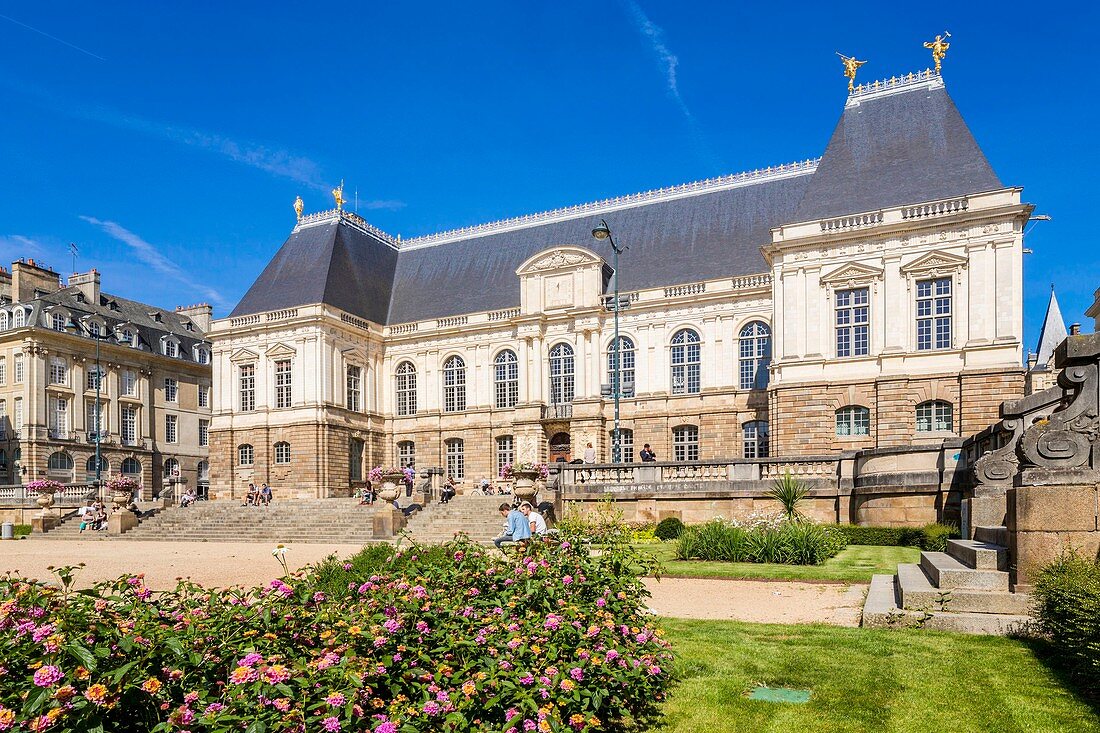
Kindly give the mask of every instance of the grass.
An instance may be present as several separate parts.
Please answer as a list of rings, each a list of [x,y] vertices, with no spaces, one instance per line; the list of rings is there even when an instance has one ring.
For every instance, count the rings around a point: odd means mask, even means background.
[[[917,563],[920,552],[918,548],[886,546],[850,546],[820,565],[799,566],[779,564],[694,561],[676,560],[674,542],[636,545],[637,549],[652,555],[661,561],[663,577],[688,577],[831,581],[869,583],[873,574],[895,574],[898,563]]]
[[[789,626],[663,619],[662,624],[677,656],[675,667],[679,680],[665,706],[666,718],[652,733],[678,733],[819,731],[833,733],[942,733],[1052,731],[1100,731],[1099,711],[1062,685],[1056,673],[1044,666],[1027,643],[1017,640],[913,630],[874,630],[821,626]],[[743,696],[753,685],[812,690],[810,701],[803,705],[749,701]]]
[[[14,524],[14,536],[18,538],[32,534],[32,529],[31,525],[21,524]]]

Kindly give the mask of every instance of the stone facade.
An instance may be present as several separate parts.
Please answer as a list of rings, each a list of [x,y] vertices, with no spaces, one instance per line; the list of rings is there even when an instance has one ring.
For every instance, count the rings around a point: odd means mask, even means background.
[[[96,340],[93,334],[99,333],[101,379],[99,397],[104,422],[100,443],[102,480],[124,471],[141,482],[146,498],[159,495],[170,482],[204,489],[209,476],[208,447],[200,439],[200,424],[209,425],[211,397],[210,345],[203,338],[210,324],[211,307],[204,305],[167,311],[102,293],[97,271],[75,275],[62,288],[58,274],[30,261],[14,262],[11,274],[0,271],[0,407],[0,484],[23,483],[43,476],[66,483],[89,483],[95,480]]]

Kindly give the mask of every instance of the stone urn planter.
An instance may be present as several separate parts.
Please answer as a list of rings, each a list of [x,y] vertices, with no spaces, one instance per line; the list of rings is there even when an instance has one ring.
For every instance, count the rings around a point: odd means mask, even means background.
[[[374,536],[379,538],[396,536],[404,529],[406,522],[405,516],[401,510],[396,508],[393,503],[401,493],[400,488],[405,480],[405,473],[398,469],[384,469],[380,467],[373,469],[368,476],[374,485],[381,485],[376,490],[377,499],[371,520]]]
[[[539,472],[536,470],[513,470],[514,487],[513,492],[517,500],[529,502],[533,504],[538,492],[536,482],[539,477]]]
[[[382,485],[378,492],[378,498],[386,504],[391,505],[393,501],[397,499],[400,494],[400,490],[399,485],[403,483],[405,478],[403,473],[399,472],[395,473],[386,473],[382,475]]]
[[[137,526],[138,522],[137,516],[127,508],[134,499],[135,494],[140,493],[140,484],[132,478],[121,476],[111,477],[105,482],[105,489],[111,494],[112,511],[108,519],[108,530],[110,534],[122,534]]]
[[[54,495],[63,489],[63,485],[58,482],[47,479],[40,479],[29,483],[25,486],[25,490],[37,494],[36,503],[40,508],[39,513],[32,517],[32,530],[42,532],[46,532],[56,527],[60,519],[49,511],[54,503]]]

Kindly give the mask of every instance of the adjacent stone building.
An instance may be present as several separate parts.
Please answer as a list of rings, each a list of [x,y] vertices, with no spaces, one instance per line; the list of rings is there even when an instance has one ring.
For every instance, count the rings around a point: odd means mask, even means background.
[[[204,491],[209,481],[208,437],[211,409],[211,345],[204,337],[211,324],[212,308],[205,304],[168,310],[101,292],[101,276],[96,270],[71,276],[63,287],[57,273],[31,260],[19,260],[9,273],[0,268],[0,484],[19,484],[46,477],[66,483],[89,483],[96,477],[95,449],[98,432],[102,478],[123,473],[141,481],[146,499],[158,495],[169,479],[179,479]],[[97,340],[100,354],[98,373],[96,361]]]
[[[341,208],[304,216],[229,317],[214,323],[213,490],[220,496],[238,495],[249,481],[268,481],[279,491],[308,496],[342,495],[355,487],[373,464],[440,466],[463,482],[493,476],[509,460],[571,460],[593,444],[601,461],[611,460],[615,358],[621,358],[623,444],[627,461],[649,442],[661,460],[754,459],[937,444],[980,430],[995,420],[1000,401],[1022,395],[1022,232],[1032,207],[996,176],[935,72],[925,72],[858,87],[850,94],[822,157],[408,240],[394,238]],[[591,235],[605,221],[623,252],[616,273],[611,245]],[[620,339],[616,349],[611,302],[616,277],[621,294]]]

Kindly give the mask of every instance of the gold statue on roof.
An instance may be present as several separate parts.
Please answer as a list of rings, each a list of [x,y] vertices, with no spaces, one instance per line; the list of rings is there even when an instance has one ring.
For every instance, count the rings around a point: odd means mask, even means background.
[[[303,200],[300,195],[296,197],[293,205],[298,221],[301,221],[303,213],[304,208],[304,204]]]
[[[935,40],[923,44],[926,49],[931,49],[935,65],[935,72],[940,73],[942,61],[951,45],[943,39],[948,38],[952,35],[946,31],[941,35],[936,35]]]
[[[844,65],[844,76],[848,78],[848,89],[849,93],[854,92],[854,81],[858,69],[868,61],[862,61],[858,60],[853,56],[849,57],[844,55],[839,52],[836,52],[841,59]]]
[[[340,185],[331,191],[335,201],[337,211],[341,211],[343,205],[346,201],[343,196],[344,182],[342,178]]]

